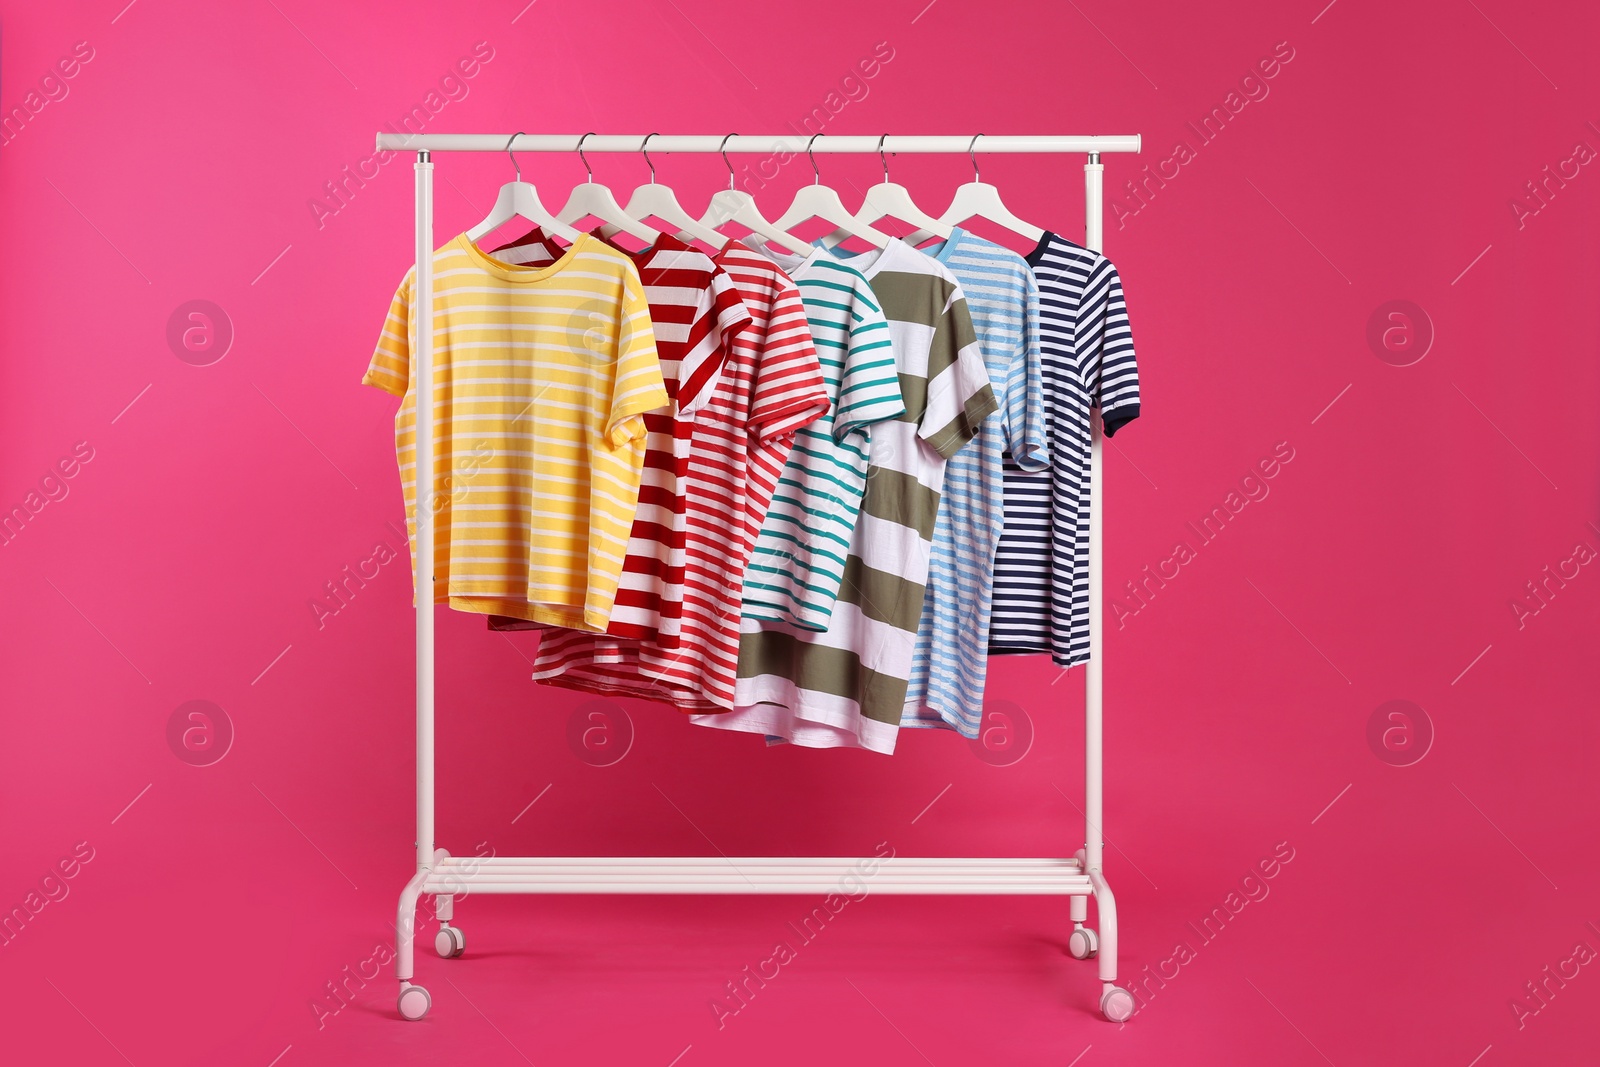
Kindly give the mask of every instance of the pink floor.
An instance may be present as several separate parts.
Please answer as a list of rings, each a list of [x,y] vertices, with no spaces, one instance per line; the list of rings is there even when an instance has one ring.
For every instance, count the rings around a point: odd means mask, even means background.
[[[1596,12],[1580,4],[1146,4],[810,3],[805,12],[726,0],[242,5],[97,2],[1,6],[0,519],[4,742],[0,756],[0,1063],[86,1064],[939,1064],[1581,1065],[1600,1061],[1600,859],[1597,850],[1600,559],[1600,196]],[[372,132],[420,113],[429,132],[770,132],[823,121],[827,132],[1142,132],[1145,153],[1107,159],[1107,248],[1125,279],[1145,383],[1145,413],[1108,451],[1107,868],[1123,914],[1122,977],[1142,1006],[1125,1027],[1099,1019],[1093,965],[1069,958],[1064,899],[857,896],[809,940],[794,932],[822,897],[468,897],[456,905],[466,956],[438,960],[427,922],[417,971],[435,1006],[419,1025],[397,1018],[392,965],[395,901],[413,865],[410,587],[401,563],[328,601],[328,586],[400,544],[390,398],[356,384],[412,246],[410,160],[372,161]],[[997,663],[989,696],[1022,741],[978,751],[951,735],[908,734],[894,758],[768,748],[633,701],[595,707],[527,680],[534,635],[491,636],[473,618],[440,616],[438,842],[456,854],[813,855],[1070,855],[1082,842],[1081,676],[1030,658]],[[1017,214],[1082,238],[1079,160],[991,156],[982,165]],[[502,157],[438,158],[438,240],[479,220],[510,168]],[[896,157],[892,176],[935,212],[971,173],[965,160]],[[802,158],[734,159],[770,216],[812,175]],[[719,159],[662,156],[656,168],[694,211],[727,179]],[[596,709],[633,733],[623,758],[605,766],[571,736]],[[522,158],[553,207],[584,174],[576,158]],[[875,158],[821,158],[848,203],[881,174]],[[594,156],[595,176],[625,195],[646,173],[639,159]],[[1219,536],[1195,533],[1216,507],[1229,515]]]

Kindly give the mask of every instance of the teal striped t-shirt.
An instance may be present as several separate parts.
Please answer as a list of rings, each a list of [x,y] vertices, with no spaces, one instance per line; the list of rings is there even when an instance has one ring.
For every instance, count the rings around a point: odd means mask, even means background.
[[[805,257],[787,255],[753,237],[741,239],[790,274],[800,292],[830,401],[829,413],[799,430],[758,537],[744,578],[742,612],[744,619],[779,620],[807,630],[827,630],[843,579],[845,563],[861,508],[867,475],[869,430],[874,423],[898,418],[905,411],[887,320],[864,274],[817,249]]]

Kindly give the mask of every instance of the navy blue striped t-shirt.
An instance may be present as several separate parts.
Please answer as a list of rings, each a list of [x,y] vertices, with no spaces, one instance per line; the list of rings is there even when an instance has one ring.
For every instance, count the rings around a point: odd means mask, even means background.
[[[1137,367],[1121,282],[1114,266],[1104,256],[1047,231],[1028,258],[1038,284],[1040,304],[1040,345],[1050,461],[1047,471],[1023,471],[1007,456],[1004,466],[1005,526],[995,555],[993,609],[989,639],[990,654],[1050,652],[1055,663],[1066,668],[1089,659],[1087,565],[1091,411],[1098,405],[1107,437],[1140,414],[1140,399]]]

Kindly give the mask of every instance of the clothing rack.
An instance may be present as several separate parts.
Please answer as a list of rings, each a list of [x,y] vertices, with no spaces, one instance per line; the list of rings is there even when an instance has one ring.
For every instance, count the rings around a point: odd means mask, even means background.
[[[474,893],[613,894],[791,894],[832,890],[860,858],[708,857],[454,857],[434,844],[434,635],[432,486],[422,494],[419,476],[415,529],[417,871],[402,891],[398,907],[396,968],[401,1016],[422,1019],[432,998],[413,978],[416,906],[420,896],[433,895],[440,929],[434,946],[442,957],[460,956],[465,944],[460,928],[453,925],[453,896]],[[433,162],[433,152],[638,152],[675,153],[1020,153],[1085,154],[1085,248],[1102,249],[1103,153],[1140,152],[1141,136],[815,136],[765,136],[420,134],[379,133],[378,151],[415,151],[416,471],[433,470]],[[1091,418],[1088,580],[1090,657],[1085,667],[1085,844],[1072,858],[894,858],[882,864],[870,884],[875,892],[909,894],[1067,895],[1073,927],[1068,950],[1078,959],[1097,957],[1103,1015],[1114,1022],[1132,1015],[1134,998],[1116,984],[1118,931],[1114,896],[1103,872],[1102,737],[1104,654],[1102,575],[1103,459],[1101,426],[1097,411]],[[1099,931],[1087,926],[1089,896],[1096,899]]]

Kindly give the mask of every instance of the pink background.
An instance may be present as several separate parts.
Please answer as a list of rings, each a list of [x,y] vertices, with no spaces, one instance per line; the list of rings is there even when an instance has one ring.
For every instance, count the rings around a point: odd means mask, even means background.
[[[351,4],[5,3],[0,95],[9,112],[82,40],[94,53],[1,148],[0,508],[21,506],[80,441],[93,453],[0,551],[6,739],[0,759],[0,908],[20,907],[80,841],[93,854],[0,952],[7,1061],[81,1064],[616,1063],[978,1063],[1564,1064],[1594,1062],[1600,967],[1566,963],[1579,942],[1600,951],[1594,784],[1600,567],[1562,562],[1600,549],[1595,290],[1600,173],[1567,159],[1600,149],[1595,12],[1580,4],[1443,3],[1001,4],[953,0],[779,6],[723,1]],[[1196,153],[1119,224],[1109,205],[1106,246],[1127,281],[1147,412],[1109,452],[1108,594],[1155,565],[1281,441],[1295,458],[1109,640],[1106,863],[1123,912],[1125,985],[1187,943],[1193,955],[1124,1028],[1098,1020],[1092,966],[1066,957],[1064,900],[871,896],[854,904],[720,1030],[708,1003],[818,902],[808,898],[470,898],[457,905],[468,956],[440,962],[425,931],[417,969],[435,1008],[420,1026],[397,1020],[391,967],[339,1002],[317,999],[391,942],[395,899],[412,866],[411,592],[403,568],[387,566],[319,629],[310,603],[401,519],[388,397],[356,384],[412,244],[410,159],[397,157],[320,223],[309,203],[481,41],[493,56],[428,125],[430,132],[773,132],[831,102],[828,132],[1143,133],[1145,154],[1106,158],[1110,194],[1186,140]],[[623,701],[635,742],[615,766],[585,764],[566,741],[578,697],[528,681],[534,635],[490,636],[475,618],[439,618],[439,842],[459,854],[826,854],[1068,854],[1081,843],[1081,672],[1013,658],[992,670],[991,698],[1018,705],[1036,735],[1022,760],[996,767],[951,735],[908,734],[895,757],[764,748],[757,738],[693,729],[665,709]],[[1080,159],[990,156],[982,166],[1020,215],[1082,239]],[[510,169],[503,157],[439,157],[438,241],[479,220]],[[186,765],[167,740],[173,711],[191,699],[219,705],[236,736],[219,763]],[[197,298],[221,307],[235,339],[211,366],[180,361],[166,339],[169,316]],[[1367,342],[1368,318],[1391,299],[1421,306],[1434,336],[1421,361],[1395,367]],[[1391,699],[1420,705],[1435,741],[1412,766],[1368,739],[1369,718]],[[898,157],[892,171],[934,213],[971,173],[965,159]],[[1294,55],[1209,144],[1190,129],[1282,42]],[[1295,857],[1208,943],[1193,930],[1282,841]],[[696,212],[724,178],[716,158],[657,157],[659,173]],[[575,157],[522,158],[554,207],[583,172]],[[879,172],[872,157],[822,157],[823,174],[852,202]],[[638,157],[594,156],[595,175],[625,195],[646,173]],[[792,161],[757,198],[775,216],[810,169]],[[873,79],[827,98],[880,41],[894,51]],[[1549,565],[1570,577],[1519,615],[1511,605]],[[1515,212],[1547,165],[1570,177]]]

